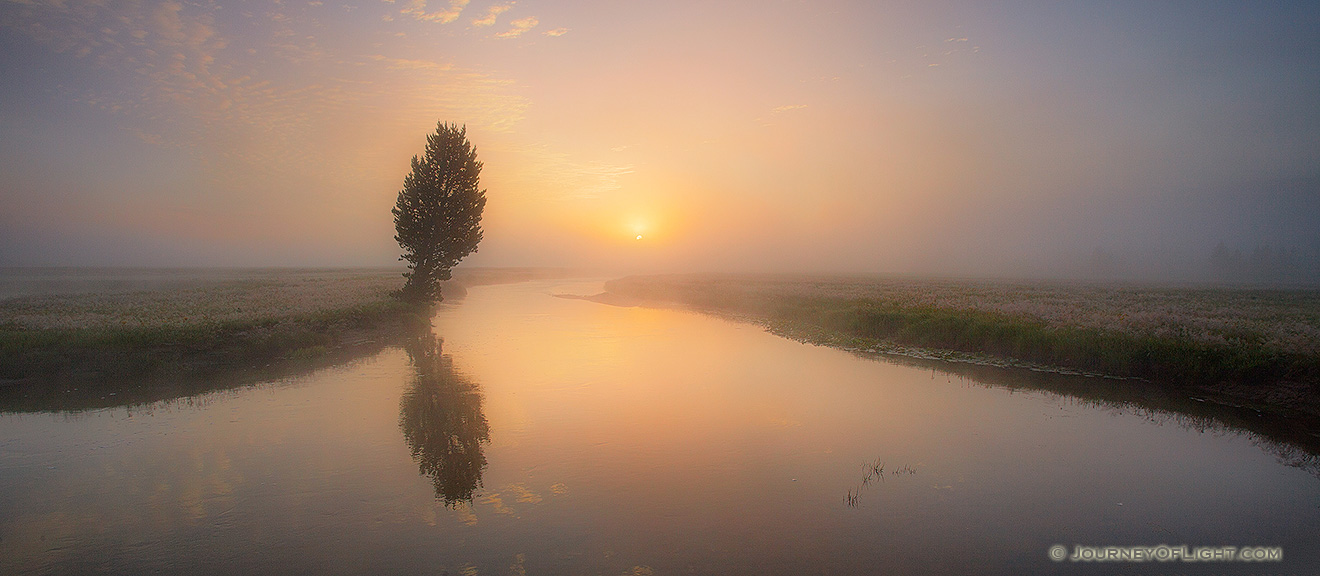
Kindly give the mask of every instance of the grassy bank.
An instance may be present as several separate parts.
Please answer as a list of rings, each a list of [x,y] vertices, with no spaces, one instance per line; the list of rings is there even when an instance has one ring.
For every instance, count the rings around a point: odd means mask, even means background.
[[[145,378],[208,373],[232,367],[311,358],[425,322],[424,312],[396,301],[381,300],[339,309],[240,320],[202,321],[166,326],[104,326],[37,329],[11,324],[0,328],[0,379],[12,381],[35,379],[67,379],[84,380],[125,377]]]
[[[380,350],[426,327],[429,319],[423,311],[395,302],[379,302],[346,309],[250,321],[149,328],[22,330],[0,329],[0,407],[0,411],[66,411],[151,402],[184,397],[204,392],[273,380],[345,362]]]
[[[1142,380],[1132,385],[1161,385],[1222,402],[1280,413],[1319,416],[1320,408],[1320,295],[1314,291],[1288,291],[1019,284],[972,282],[746,276],[653,276],[625,278],[607,283],[607,298],[675,304],[761,322],[777,333],[806,341],[859,350],[1005,365],[1019,365]]]
[[[401,282],[393,271],[311,270],[230,271],[138,274],[151,280],[150,286],[121,280],[132,272],[116,271],[112,280],[98,283],[88,271],[74,271],[75,289],[60,289],[70,284],[64,276],[51,283],[49,271],[26,276],[47,284],[0,301],[0,409],[72,409],[156,400],[288,374],[337,362],[380,348],[398,336],[428,325],[427,312],[394,300],[388,294]]]
[[[0,410],[63,410],[152,401],[275,378],[341,362],[376,351],[429,326],[429,310],[406,305],[390,296],[403,282],[397,270],[87,270],[7,272],[8,296],[0,301]],[[447,299],[463,298],[467,287],[567,274],[556,270],[516,269],[459,269],[443,289]]]

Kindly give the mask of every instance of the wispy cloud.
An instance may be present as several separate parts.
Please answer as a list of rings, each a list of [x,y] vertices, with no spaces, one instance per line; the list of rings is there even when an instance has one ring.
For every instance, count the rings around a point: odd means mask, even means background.
[[[635,171],[633,165],[622,165],[599,162],[593,162],[580,166],[577,170],[580,176],[587,181],[587,185],[579,189],[578,193],[580,197],[588,198],[597,197],[621,189],[620,178]]]
[[[807,104],[799,104],[795,105],[785,105],[776,107],[772,109],[772,114],[780,114],[794,110],[804,109],[807,108]]]
[[[556,28],[545,32],[544,34],[548,36],[555,37],[561,36],[565,34],[569,31],[568,28]]]
[[[94,61],[104,69],[121,71],[116,82],[87,83],[69,90],[69,97],[84,105],[122,116],[139,140],[161,146],[206,151],[211,165],[271,166],[306,164],[348,151],[323,135],[328,126],[366,126],[379,135],[433,123],[437,117],[459,118],[487,132],[508,132],[522,120],[527,104],[511,82],[473,70],[459,69],[447,61],[348,52],[317,44],[314,22],[295,22],[278,13],[243,15],[250,20],[266,22],[264,27],[240,28],[220,26],[211,9],[169,1],[151,6],[134,3],[86,4],[71,8],[62,3],[24,6],[0,18],[0,27],[23,34],[57,52]],[[238,37],[248,49],[229,48]]]
[[[494,5],[489,7],[485,15],[481,19],[476,19],[472,22],[473,26],[480,27],[488,27],[494,25],[498,17],[512,8],[512,3],[506,4]]]
[[[566,201],[602,198],[623,188],[622,178],[635,172],[634,165],[606,162],[593,159],[583,159],[551,148],[543,144],[519,146],[515,151],[519,159],[519,170],[506,174],[510,179],[511,188],[528,192],[543,200]]]
[[[535,17],[527,17],[521,19],[515,20],[511,22],[511,28],[504,32],[497,34],[496,37],[501,38],[515,38],[520,36],[538,25],[540,21]]]
[[[452,65],[444,64],[429,60],[392,58],[381,55],[373,55],[369,59],[384,64],[388,70],[421,70],[444,71],[452,69]]]
[[[412,0],[401,12],[418,20],[429,22],[450,23],[458,19],[462,11],[468,4],[470,0],[450,0],[446,8],[431,12],[427,11],[427,0]]]

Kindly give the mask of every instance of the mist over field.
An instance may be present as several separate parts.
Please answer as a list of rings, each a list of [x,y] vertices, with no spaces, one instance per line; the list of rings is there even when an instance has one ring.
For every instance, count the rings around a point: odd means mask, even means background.
[[[1320,563],[1320,87],[1320,2],[853,0],[0,0],[0,574],[748,574],[1031,574],[1180,572],[1314,574]]]
[[[624,272],[734,271],[1281,283],[1320,283],[1320,14],[1314,3],[1142,3],[666,2],[662,3],[441,1],[264,3],[39,1],[0,3],[0,266],[397,266],[390,210],[410,162],[438,121],[464,124],[484,166],[485,241],[465,265],[590,267]]]

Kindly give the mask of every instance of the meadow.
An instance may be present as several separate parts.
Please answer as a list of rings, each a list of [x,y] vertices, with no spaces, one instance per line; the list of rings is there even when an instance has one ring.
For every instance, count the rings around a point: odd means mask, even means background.
[[[340,362],[384,348],[429,327],[430,308],[405,305],[390,295],[403,284],[398,270],[392,269],[7,270],[0,282],[0,404],[19,409],[63,409],[147,401],[275,377]],[[457,269],[453,280],[444,284],[444,294],[451,299],[464,297],[467,286],[524,280],[562,272],[531,269]]]
[[[1158,286],[830,277],[732,275],[632,276],[607,283],[603,299],[680,305],[761,323],[778,334],[811,342],[862,351],[1134,380],[1134,385],[1153,384],[1177,388],[1200,399],[1309,418],[1320,415],[1320,291],[1221,287]]]

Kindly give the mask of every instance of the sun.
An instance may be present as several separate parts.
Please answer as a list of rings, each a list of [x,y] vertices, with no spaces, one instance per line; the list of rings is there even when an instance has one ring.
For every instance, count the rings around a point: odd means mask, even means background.
[[[619,231],[626,234],[625,238],[631,237],[635,241],[640,242],[644,240],[650,240],[650,233],[654,231],[650,218],[643,215],[633,215],[621,223],[623,229]]]

